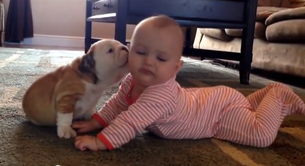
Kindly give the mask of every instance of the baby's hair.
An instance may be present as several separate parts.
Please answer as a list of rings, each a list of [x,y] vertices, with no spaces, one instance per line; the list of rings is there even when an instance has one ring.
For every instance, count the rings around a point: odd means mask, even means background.
[[[152,16],[147,18],[144,20],[142,21],[152,21],[153,25],[157,27],[162,28],[172,26],[180,27],[180,26],[175,20],[168,16],[164,15],[155,15],[157,16]]]
[[[183,32],[179,24],[172,18],[168,16],[162,14],[160,15],[156,15],[148,17],[140,22],[137,26],[141,26],[139,25],[149,22],[153,27],[162,29],[164,28],[168,28],[170,27],[175,28],[182,32],[177,32],[181,34],[177,34],[177,35],[181,35],[183,43],[185,39],[184,38]]]
[[[169,36],[170,35],[174,36],[176,37],[173,42],[174,42],[178,45],[177,48],[177,49],[180,53],[178,54],[180,59],[183,51],[183,47],[185,39],[185,37],[182,29],[178,23],[172,18],[168,16],[164,15],[153,15],[155,16],[151,16],[144,19],[136,25],[134,32],[131,39],[131,44],[133,41],[134,35],[135,35],[138,29],[148,26],[148,27],[152,27],[159,30],[166,30],[164,29],[170,30]]]

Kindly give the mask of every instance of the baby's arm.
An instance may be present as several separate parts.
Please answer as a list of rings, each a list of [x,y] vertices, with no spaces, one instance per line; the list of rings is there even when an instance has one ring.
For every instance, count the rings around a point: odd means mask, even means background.
[[[135,138],[136,134],[141,132],[148,126],[152,124],[163,115],[167,112],[167,108],[169,108],[168,104],[164,103],[136,103],[131,105],[127,111],[124,111],[113,120],[112,123],[98,134],[97,137],[109,150],[119,147],[126,143]]]
[[[92,115],[92,118],[98,121],[100,125],[104,128],[108,126],[108,125],[117,115],[121,113],[121,111],[126,110],[128,106],[128,105],[125,98],[130,88],[131,82],[131,77],[129,74],[122,82],[119,88],[118,92],[113,95],[112,96],[99,111]]]
[[[172,110],[174,110],[175,104],[172,100],[173,96],[171,92],[171,87],[160,87],[158,88],[147,88],[141,95],[137,102],[129,106],[128,110],[124,111],[113,120],[110,125],[100,132],[97,136],[100,141],[110,150],[117,148],[128,142],[132,139],[134,139],[136,135],[144,130],[149,126],[154,123]]]

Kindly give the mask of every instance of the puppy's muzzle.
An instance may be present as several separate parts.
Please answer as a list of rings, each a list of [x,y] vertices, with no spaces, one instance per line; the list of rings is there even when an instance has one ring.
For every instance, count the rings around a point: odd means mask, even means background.
[[[129,52],[128,48],[126,46],[122,46],[121,50],[124,51]]]
[[[127,47],[126,46],[122,46],[120,49],[120,53],[121,55],[119,56],[127,56],[124,58],[126,58],[124,62],[120,65],[119,66],[119,67],[123,67],[126,66],[127,62],[128,64],[128,57],[129,51]]]

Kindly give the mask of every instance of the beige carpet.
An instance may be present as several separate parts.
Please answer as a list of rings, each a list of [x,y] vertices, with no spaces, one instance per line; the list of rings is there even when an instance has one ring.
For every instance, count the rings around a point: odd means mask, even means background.
[[[139,136],[121,148],[112,151],[94,152],[81,152],[76,150],[73,145],[73,140],[62,140],[57,137],[55,128],[38,127],[28,123],[21,109],[21,99],[27,87],[36,79],[41,75],[52,70],[59,65],[65,64],[69,62],[76,56],[82,55],[82,52],[72,51],[58,51],[44,50],[0,48],[0,71],[1,75],[0,86],[0,137],[0,166],[53,166],[57,165],[66,166],[74,165],[81,166],[101,165],[114,166],[201,166],[242,166],[300,166],[305,165],[305,121],[304,117],[298,116],[293,116],[286,118],[274,143],[268,148],[260,149],[237,145],[226,142],[213,139],[193,140],[166,140],[160,139],[147,133]],[[258,88],[260,88],[271,82],[269,81],[252,75],[250,85],[240,85],[237,72],[232,70],[211,64],[207,62],[196,61],[186,58],[184,66],[176,79],[185,87],[211,86],[221,84],[227,85],[236,88],[246,95]],[[97,108],[99,108],[117,89],[117,85],[106,91]],[[295,91],[305,100],[305,90],[294,88]]]

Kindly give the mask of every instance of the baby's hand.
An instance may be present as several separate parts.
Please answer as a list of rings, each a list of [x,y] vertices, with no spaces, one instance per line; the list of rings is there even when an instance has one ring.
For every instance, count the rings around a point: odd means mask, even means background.
[[[76,130],[78,133],[82,133],[89,132],[93,131],[97,129],[100,129],[101,127],[98,122],[94,119],[89,119],[91,120],[83,121],[76,121],[72,123],[72,128]]]
[[[95,137],[86,135],[84,136],[79,136],[75,138],[75,142],[74,144],[76,148],[82,151],[87,150],[95,151],[102,150],[106,150],[106,146],[100,141]]]

